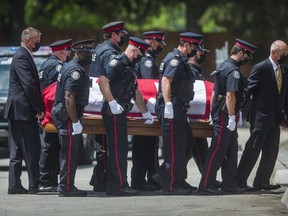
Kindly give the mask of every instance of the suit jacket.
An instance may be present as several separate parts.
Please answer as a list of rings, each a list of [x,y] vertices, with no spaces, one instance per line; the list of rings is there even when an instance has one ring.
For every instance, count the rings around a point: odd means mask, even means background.
[[[249,112],[249,120],[252,125],[257,126],[263,126],[263,124],[269,124],[280,123],[282,116],[282,112],[287,90],[287,79],[288,77],[286,68],[282,67],[281,69],[282,75],[282,82],[280,94],[279,94],[276,81],[275,72],[269,58],[255,65],[252,70],[248,79],[248,86],[246,90],[247,92],[247,97],[252,96],[251,106]]]
[[[15,120],[36,120],[36,114],[44,111],[43,103],[40,91],[40,87],[38,73],[36,66],[32,57],[30,53],[27,49],[20,45],[20,47],[15,54],[14,54],[10,69],[10,74],[9,89],[7,101],[5,109],[4,117],[8,119]]]

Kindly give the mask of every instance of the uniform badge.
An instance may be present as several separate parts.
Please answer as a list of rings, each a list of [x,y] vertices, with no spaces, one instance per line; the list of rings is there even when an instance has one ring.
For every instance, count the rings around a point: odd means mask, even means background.
[[[164,67],[164,63],[161,63],[159,69],[161,71],[163,71]]]
[[[153,65],[151,60],[147,60],[144,62],[144,66],[148,68],[151,68],[152,66]]]
[[[56,66],[56,71],[59,72],[61,71],[62,65],[60,64]]]
[[[174,67],[178,65],[179,63],[180,62],[176,59],[172,59],[170,62],[170,65]]]
[[[233,72],[233,76],[235,79],[239,79],[240,78],[240,74],[239,71],[235,71]]]
[[[40,71],[38,74],[40,80],[43,80],[44,76],[44,71]]]
[[[61,77],[62,77],[61,73],[59,73],[57,79],[58,83],[59,82],[61,81]]]
[[[110,66],[115,66],[117,64],[117,60],[116,59],[112,59],[109,63]]]
[[[80,73],[77,71],[75,71],[71,73],[71,78],[75,80],[78,80],[80,77]]]

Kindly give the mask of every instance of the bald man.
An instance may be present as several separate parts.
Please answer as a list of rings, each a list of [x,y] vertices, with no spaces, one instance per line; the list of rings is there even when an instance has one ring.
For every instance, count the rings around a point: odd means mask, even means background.
[[[270,180],[275,164],[278,155],[280,134],[280,125],[282,118],[282,111],[284,107],[284,103],[287,89],[287,68],[282,66],[287,62],[287,45],[284,41],[277,40],[271,44],[269,59],[268,58],[254,66],[248,79],[248,86],[246,90],[246,98],[252,99],[251,103],[251,107],[249,111],[250,131],[251,135],[247,142],[241,159],[238,168],[238,186],[250,190],[274,190],[280,188],[280,185],[271,185]],[[253,184],[254,189],[247,185],[247,180],[259,156],[260,152],[262,153],[258,169]]]

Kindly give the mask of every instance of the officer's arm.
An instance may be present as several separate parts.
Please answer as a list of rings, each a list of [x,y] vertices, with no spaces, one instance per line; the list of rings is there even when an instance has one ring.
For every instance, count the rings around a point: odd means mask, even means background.
[[[100,90],[104,97],[107,102],[110,102],[114,100],[114,98],[111,91],[110,87],[110,83],[109,79],[105,76],[101,75],[100,77],[99,84]]]
[[[65,106],[68,114],[73,123],[76,123],[78,120],[76,109],[76,103],[75,96],[76,94],[74,92],[70,91],[65,91]]]
[[[226,95],[226,106],[228,111],[228,115],[230,116],[235,115],[235,110],[236,100],[236,96],[235,92],[227,92]]]
[[[139,109],[141,113],[145,113],[149,111],[148,110],[144,101],[144,99],[142,94],[139,90],[137,86],[137,89],[135,93],[136,94],[136,98],[135,103],[136,105]]]
[[[163,76],[161,81],[162,89],[162,94],[164,99],[165,105],[167,102],[171,102],[171,83],[173,80],[172,78]]]

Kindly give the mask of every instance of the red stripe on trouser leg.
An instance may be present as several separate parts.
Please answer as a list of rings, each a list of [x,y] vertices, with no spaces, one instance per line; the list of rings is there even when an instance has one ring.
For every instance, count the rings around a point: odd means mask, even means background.
[[[117,122],[116,115],[113,115],[114,121],[114,142],[115,156],[117,168],[118,173],[120,180],[119,178],[120,182],[120,187],[123,187],[123,184],[121,171],[119,162],[118,149],[118,143],[117,128],[116,124]]]
[[[223,128],[224,120],[224,116],[222,112],[221,115],[221,119],[220,128],[217,141],[216,147],[214,152],[213,152],[211,157],[209,163],[205,178],[204,184],[204,188],[208,187],[207,186],[208,177],[210,172],[211,166],[212,163],[216,153],[218,152],[216,151],[218,151],[222,136]]]
[[[171,145],[170,143],[171,151],[171,163],[170,170],[171,178],[170,187],[170,191],[173,191],[174,175],[174,127],[172,119],[170,121],[170,137]]]
[[[70,179],[71,163],[71,154],[72,142],[72,138],[71,123],[69,118],[67,122],[68,126],[67,128],[68,130],[68,135],[69,139],[68,150],[67,167],[67,171],[66,184],[66,189],[69,193],[70,189]]]

